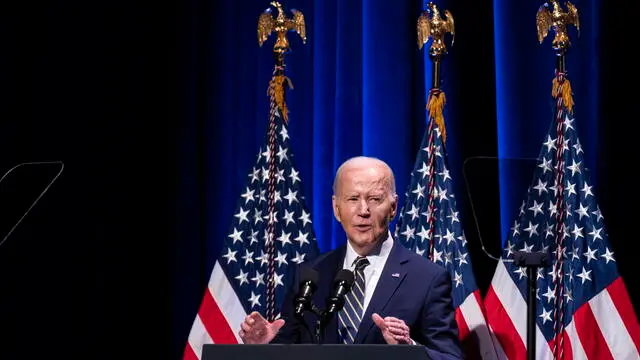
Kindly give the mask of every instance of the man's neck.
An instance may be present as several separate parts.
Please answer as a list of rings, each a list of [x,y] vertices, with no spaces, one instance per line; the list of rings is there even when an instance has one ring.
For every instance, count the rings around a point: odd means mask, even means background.
[[[379,253],[384,242],[388,238],[388,234],[385,234],[385,236],[378,239],[375,243],[360,247],[353,242],[349,241],[350,245],[354,251],[357,255],[366,257],[367,256],[374,255]]]

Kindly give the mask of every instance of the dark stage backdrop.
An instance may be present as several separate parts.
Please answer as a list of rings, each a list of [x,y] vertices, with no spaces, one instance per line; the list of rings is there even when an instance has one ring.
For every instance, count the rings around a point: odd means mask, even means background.
[[[272,68],[271,39],[260,49],[256,39],[256,19],[269,1],[215,1],[189,0],[169,2],[118,1],[89,3],[69,0],[56,0],[41,4],[3,4],[0,10],[0,165],[4,171],[23,161],[63,160],[64,172],[0,249],[0,358],[22,359],[45,354],[77,358],[105,359],[117,357],[179,359],[211,270],[227,232],[235,206],[266,130],[268,106],[266,91]],[[287,73],[295,87],[288,93],[291,143],[320,246],[325,252],[346,241],[330,210],[331,185],[336,167],[349,156],[374,155],[392,164],[402,195],[425,127],[425,104],[431,66],[415,42],[415,23],[423,1],[392,2],[375,0],[290,0],[284,5],[302,10],[307,20],[308,42],[303,44],[291,34],[293,51],[287,58]],[[521,199],[522,184],[510,173],[480,176],[468,159],[476,157],[536,158],[552,116],[550,95],[554,61],[549,39],[538,45],[535,34],[535,13],[541,1],[476,0],[438,1],[439,8],[452,10],[456,23],[455,43],[443,63],[443,88],[448,98],[445,113],[451,171],[478,281],[485,291],[496,263],[481,252],[477,224],[487,249],[496,255]],[[582,15],[580,36],[571,28],[573,45],[567,63],[574,91],[577,124],[598,199],[622,275],[626,281],[637,310],[640,306],[640,283],[632,277],[636,253],[636,156],[636,59],[630,50],[634,45],[633,13],[624,11],[623,1],[575,1]],[[49,168],[17,173],[0,187],[2,238],[56,171]],[[472,191],[473,204],[483,209],[475,223],[465,180],[482,184],[483,191]]]

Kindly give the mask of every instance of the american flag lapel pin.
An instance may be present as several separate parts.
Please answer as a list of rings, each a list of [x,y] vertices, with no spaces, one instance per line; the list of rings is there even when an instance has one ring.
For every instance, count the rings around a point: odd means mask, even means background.
[[[400,274],[398,273],[393,273],[391,276],[395,278],[399,278]]]

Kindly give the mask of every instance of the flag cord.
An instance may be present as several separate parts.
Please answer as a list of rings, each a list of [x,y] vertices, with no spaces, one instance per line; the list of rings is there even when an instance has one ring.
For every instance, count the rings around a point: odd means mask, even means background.
[[[573,105],[570,95],[571,88],[569,82],[565,77],[565,73],[558,72],[556,77],[553,81],[553,87],[552,94],[556,99],[556,155],[556,175],[555,184],[557,188],[556,201],[557,210],[556,219],[555,233],[557,237],[556,256],[556,263],[553,270],[555,272],[554,281],[555,294],[554,303],[555,314],[554,319],[554,329],[556,340],[554,343],[554,359],[559,360],[564,360],[564,303],[563,299],[564,293],[564,264],[563,260],[564,252],[564,242],[566,231],[564,222],[567,210],[564,203],[564,148],[565,142],[564,135],[563,106],[568,108]],[[570,96],[566,97],[567,88]]]

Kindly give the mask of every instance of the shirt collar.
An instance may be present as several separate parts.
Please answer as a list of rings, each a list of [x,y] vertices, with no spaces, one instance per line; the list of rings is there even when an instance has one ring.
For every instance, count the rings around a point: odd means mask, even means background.
[[[371,267],[376,267],[377,262],[385,260],[388,256],[390,252],[393,245],[393,239],[389,231],[387,238],[368,255],[366,257],[369,261]],[[359,256],[355,251],[349,241],[347,239],[347,245],[345,259],[345,264],[348,268],[353,270],[355,263],[355,261]]]

